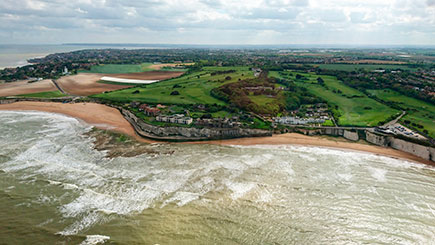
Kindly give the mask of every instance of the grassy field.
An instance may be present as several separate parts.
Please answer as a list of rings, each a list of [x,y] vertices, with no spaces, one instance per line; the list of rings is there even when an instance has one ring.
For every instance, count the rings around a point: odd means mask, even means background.
[[[96,95],[92,97],[107,99],[120,102],[124,102],[137,101],[145,103],[179,104],[212,104],[225,105],[226,103],[211,96],[210,94],[210,90],[216,87],[222,86],[224,84],[238,81],[238,79],[252,78],[253,74],[248,67],[204,67],[202,71],[197,72],[161,82],[151,84],[143,86]],[[237,70],[233,73],[217,75],[212,76],[211,73],[217,71],[222,71],[224,70]],[[170,95],[172,91],[177,91],[180,95]],[[225,79],[228,76],[232,78],[228,80]]]
[[[384,101],[393,102],[408,113],[400,120],[402,124],[406,119],[412,123],[417,123],[425,127],[423,128],[429,131],[429,137],[435,138],[435,106],[426,102],[410,97],[406,96],[395,91],[386,89],[387,90],[368,90],[369,93],[379,98]],[[423,129],[418,129],[421,131]]]
[[[153,71],[157,69],[153,69],[149,67],[154,64],[151,63],[144,63],[140,64],[105,64],[94,66],[92,66],[90,70],[82,70],[78,72],[89,73],[117,74],[124,73],[133,73],[149,71]],[[187,69],[167,68],[163,68],[159,70],[166,71],[187,71]]]
[[[396,69],[409,70],[413,71],[418,69],[417,68],[413,68],[406,65],[402,65],[382,64],[311,64],[314,66],[319,67],[323,69],[333,70],[348,71],[355,71],[361,69],[363,69],[369,71],[373,70],[382,69],[394,70]]]
[[[272,72],[271,71],[270,76],[278,76],[281,78],[294,80],[298,86],[304,87],[313,94],[325,100],[334,108],[336,107],[339,114],[338,121],[337,123],[342,126],[377,126],[379,122],[384,121],[392,115],[396,114],[400,111],[391,108],[368,97],[361,92],[346,85],[336,79],[337,77],[321,75],[321,76],[310,73],[302,73],[290,71],[286,73],[277,74]],[[325,86],[322,86],[317,83],[317,77],[321,77],[325,82]],[[302,79],[295,79],[297,73],[305,77]]]
[[[279,96],[275,97],[268,97],[265,95],[249,95],[248,98],[253,102],[259,106],[271,113],[269,114],[276,115],[280,110],[279,102],[280,97]]]
[[[67,95],[60,93],[62,92],[56,91],[51,91],[47,92],[43,92],[37,93],[25,94],[19,95],[16,97],[20,97],[37,98],[51,98],[64,97]]]

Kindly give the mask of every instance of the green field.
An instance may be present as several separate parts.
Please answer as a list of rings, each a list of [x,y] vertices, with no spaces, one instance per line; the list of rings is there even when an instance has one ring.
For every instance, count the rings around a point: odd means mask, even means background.
[[[418,69],[417,68],[413,68],[406,65],[381,64],[310,64],[316,67],[319,67],[323,69],[333,70],[346,71],[350,72],[351,71],[355,71],[361,69],[365,69],[363,70],[370,71],[380,69],[392,70],[399,69],[405,70],[409,70],[413,71]]]
[[[435,138],[435,106],[429,103],[410,97],[404,95],[398,92],[391,90],[388,89],[384,90],[368,90],[369,93],[375,96],[384,101],[393,102],[408,113],[402,118],[400,122],[404,123],[406,119],[412,123],[416,123],[422,125],[424,129],[418,129],[421,131],[425,129],[427,130],[430,137]]]
[[[129,73],[133,73],[149,71],[153,71],[156,70],[149,67],[154,64],[151,63],[144,63],[140,64],[104,64],[100,65],[92,66],[90,70],[82,70],[78,72],[87,73],[103,73],[110,74]],[[163,71],[167,70],[168,71],[187,71],[187,69],[165,68],[160,69]]]
[[[225,105],[226,103],[211,96],[210,93],[211,89],[221,86],[225,84],[237,81],[240,79],[252,78],[253,74],[248,67],[204,67],[201,71],[186,75],[176,78],[143,86],[95,95],[93,97],[111,100],[113,101],[124,102],[137,101],[145,103],[179,104],[212,104]],[[215,71],[222,71],[224,70],[237,70],[233,73],[216,75],[212,76],[211,73]],[[178,91],[180,95],[169,95],[174,91]],[[228,76],[232,78],[229,80],[224,79]],[[138,93],[134,93],[137,89]]]
[[[253,102],[262,108],[264,108],[264,110],[269,112],[269,114],[274,115],[275,115],[280,112],[279,99],[279,97],[268,97],[265,95],[249,95],[248,98]]]
[[[53,98],[64,97],[67,95],[60,93],[62,92],[56,91],[51,91],[47,92],[43,92],[37,93],[25,94],[17,95],[17,97],[21,97],[36,98]]]
[[[398,113],[399,111],[391,108],[381,103],[369,98],[364,94],[357,90],[347,86],[340,81],[338,81],[336,77],[323,75],[318,75],[311,73],[304,73],[289,71],[286,73],[282,74],[271,72],[270,76],[278,76],[281,78],[293,80],[295,81],[296,85],[306,88],[311,93],[327,101],[329,105],[334,108],[337,107],[338,119],[337,123],[342,126],[377,126],[379,122],[381,122]],[[317,77],[321,77],[325,82],[325,86],[322,86],[317,83]],[[295,80],[296,74],[304,75],[304,79]]]

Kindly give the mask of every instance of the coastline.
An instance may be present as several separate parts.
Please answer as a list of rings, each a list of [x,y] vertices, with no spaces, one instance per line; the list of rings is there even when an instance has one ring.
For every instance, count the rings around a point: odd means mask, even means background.
[[[146,139],[137,135],[133,127],[122,115],[117,109],[100,104],[92,103],[76,103],[72,104],[68,103],[42,102],[21,101],[9,104],[0,104],[0,110],[17,111],[39,111],[62,114],[76,118],[99,129],[109,130],[128,135],[141,142],[148,143],[164,143],[164,142]],[[340,138],[321,136],[310,136],[294,133],[286,133],[288,134],[275,135],[268,137],[242,138],[193,142],[184,142],[181,144],[204,144],[227,145],[239,145],[243,146],[256,145],[296,145],[322,147],[363,152],[416,162],[425,164],[435,166],[434,162],[420,158],[411,154],[390,148],[382,147],[359,142],[353,142]]]

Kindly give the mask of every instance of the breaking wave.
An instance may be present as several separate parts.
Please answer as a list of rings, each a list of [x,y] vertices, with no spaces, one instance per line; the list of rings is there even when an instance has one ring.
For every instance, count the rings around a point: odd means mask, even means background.
[[[119,157],[111,159],[105,157],[105,153],[93,149],[93,139],[83,135],[92,128],[75,119],[61,115],[38,112],[0,112],[0,170],[9,178],[15,180],[14,185],[37,185],[40,190],[33,203],[53,206],[61,216],[56,233],[65,236],[86,234],[117,220],[146,219],[145,213],[161,218],[166,216],[186,219],[183,238],[191,236],[191,241],[251,243],[286,243],[290,241],[306,243],[330,243],[339,244],[351,241],[358,243],[426,243],[435,239],[435,172],[433,168],[410,162],[370,154],[315,147],[291,146],[234,146],[154,144],[148,147],[173,154],[151,155],[145,154],[131,158]],[[179,232],[176,224],[167,222],[164,229],[149,236],[152,242],[165,241]],[[82,244],[96,244],[117,238],[116,234],[96,233],[106,235],[88,235]],[[43,190],[60,189],[59,194]],[[16,188],[9,188],[7,193],[14,192]],[[53,222],[51,218],[47,224],[40,221],[43,226]],[[211,234],[199,237],[194,234]],[[29,193],[29,200],[34,195]]]

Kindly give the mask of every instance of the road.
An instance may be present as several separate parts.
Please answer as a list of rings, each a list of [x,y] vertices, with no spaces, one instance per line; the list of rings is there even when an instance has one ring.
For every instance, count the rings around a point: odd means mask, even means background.
[[[66,95],[67,95],[69,94],[65,92],[59,85],[56,81],[56,80],[53,79],[51,80],[58,90],[62,93]]]
[[[406,111],[402,111],[402,114],[398,116],[398,117],[391,121],[386,123],[387,124],[382,125],[385,127],[386,127],[396,124],[406,113]]]

